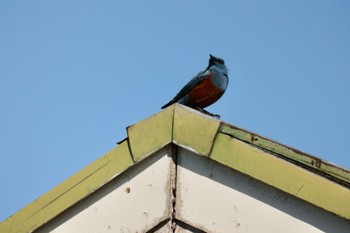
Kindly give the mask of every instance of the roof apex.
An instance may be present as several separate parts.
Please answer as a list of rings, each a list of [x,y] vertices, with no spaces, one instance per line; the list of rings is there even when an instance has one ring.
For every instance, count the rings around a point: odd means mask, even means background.
[[[348,206],[350,199],[350,171],[334,165],[320,159],[261,136],[213,118],[187,107],[175,104],[160,112],[127,128],[128,138],[119,145],[103,156],[6,220],[0,224],[0,232],[31,232],[44,224],[68,208],[84,198],[129,168],[165,146],[172,143],[225,165],[257,179],[261,181],[345,218],[350,219],[350,210]],[[324,190],[332,190],[332,192],[324,192]]]

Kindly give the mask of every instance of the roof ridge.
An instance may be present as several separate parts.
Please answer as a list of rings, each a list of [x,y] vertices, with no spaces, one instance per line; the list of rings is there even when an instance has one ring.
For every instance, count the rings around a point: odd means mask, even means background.
[[[343,217],[350,219],[350,211],[345,204],[350,202],[350,171],[327,162],[313,156],[227,123],[208,116],[185,106],[175,104],[150,117],[127,128],[128,137],[119,145],[106,154],[7,219],[0,224],[0,232],[31,232],[44,224],[68,208],[89,195],[131,167],[167,145],[172,143],[248,175],[263,182]],[[321,192],[325,189],[333,192]]]

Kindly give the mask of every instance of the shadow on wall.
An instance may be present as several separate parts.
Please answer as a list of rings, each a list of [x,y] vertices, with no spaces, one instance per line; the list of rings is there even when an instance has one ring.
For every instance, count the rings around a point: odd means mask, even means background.
[[[255,179],[216,162],[208,158],[197,155],[184,149],[179,150],[183,150],[185,155],[179,158],[178,165],[199,175],[228,187],[266,204],[285,213],[286,214],[309,224],[325,232],[329,232],[346,233],[350,232],[350,221],[322,209],[318,207],[275,188]],[[327,192],[331,190],[323,190]],[[218,198],[217,196],[212,199]]]

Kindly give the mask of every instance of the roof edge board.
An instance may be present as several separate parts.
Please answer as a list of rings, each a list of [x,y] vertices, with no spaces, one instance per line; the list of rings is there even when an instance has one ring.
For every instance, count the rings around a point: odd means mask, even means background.
[[[290,147],[284,145],[267,138],[240,128],[229,124],[224,122],[223,121],[220,128],[220,132],[231,136],[240,140],[276,154],[283,158],[287,160],[298,164],[306,168],[317,172],[329,179],[330,179],[347,187],[350,188],[350,172],[347,170],[325,161],[319,158]]]
[[[336,214],[346,219],[350,219],[350,209],[347,207],[350,200],[350,189],[344,186],[316,174],[312,171],[303,168],[279,157],[271,156],[271,153],[258,147],[231,136],[224,133],[219,133],[211,155],[211,159],[231,168],[239,171],[265,183],[315,205],[328,211]]]
[[[185,148],[195,152],[203,156],[209,156],[211,152],[217,133],[220,127],[220,121],[214,118],[199,112],[199,111],[193,109],[179,104],[175,104],[173,135],[173,143],[177,145]]]
[[[112,179],[126,170],[134,164],[131,157],[126,141],[120,145],[111,150],[91,164],[86,167],[40,197],[16,213],[0,223],[0,232],[12,232],[16,233],[31,232],[49,221],[59,214],[87,196]]]
[[[127,139],[129,144],[130,150],[132,156],[134,161],[136,162],[145,158],[152,153],[157,150],[172,142],[173,123],[173,119],[175,108],[175,106],[172,106],[160,112],[153,115],[148,118],[137,123],[127,127],[127,132],[128,136]]]

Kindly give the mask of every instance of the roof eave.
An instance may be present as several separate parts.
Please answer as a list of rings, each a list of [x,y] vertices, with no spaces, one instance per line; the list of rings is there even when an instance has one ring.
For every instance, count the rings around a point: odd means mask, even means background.
[[[172,143],[223,164],[306,201],[350,220],[350,210],[347,206],[350,201],[350,192],[349,188],[350,172],[347,170],[326,162],[318,158],[299,151],[253,133],[220,121],[179,104],[176,104],[142,121],[127,128],[128,138],[105,155],[35,201],[0,224],[0,232],[31,232],[47,222],[68,208],[84,198],[129,168],[165,146]]]

